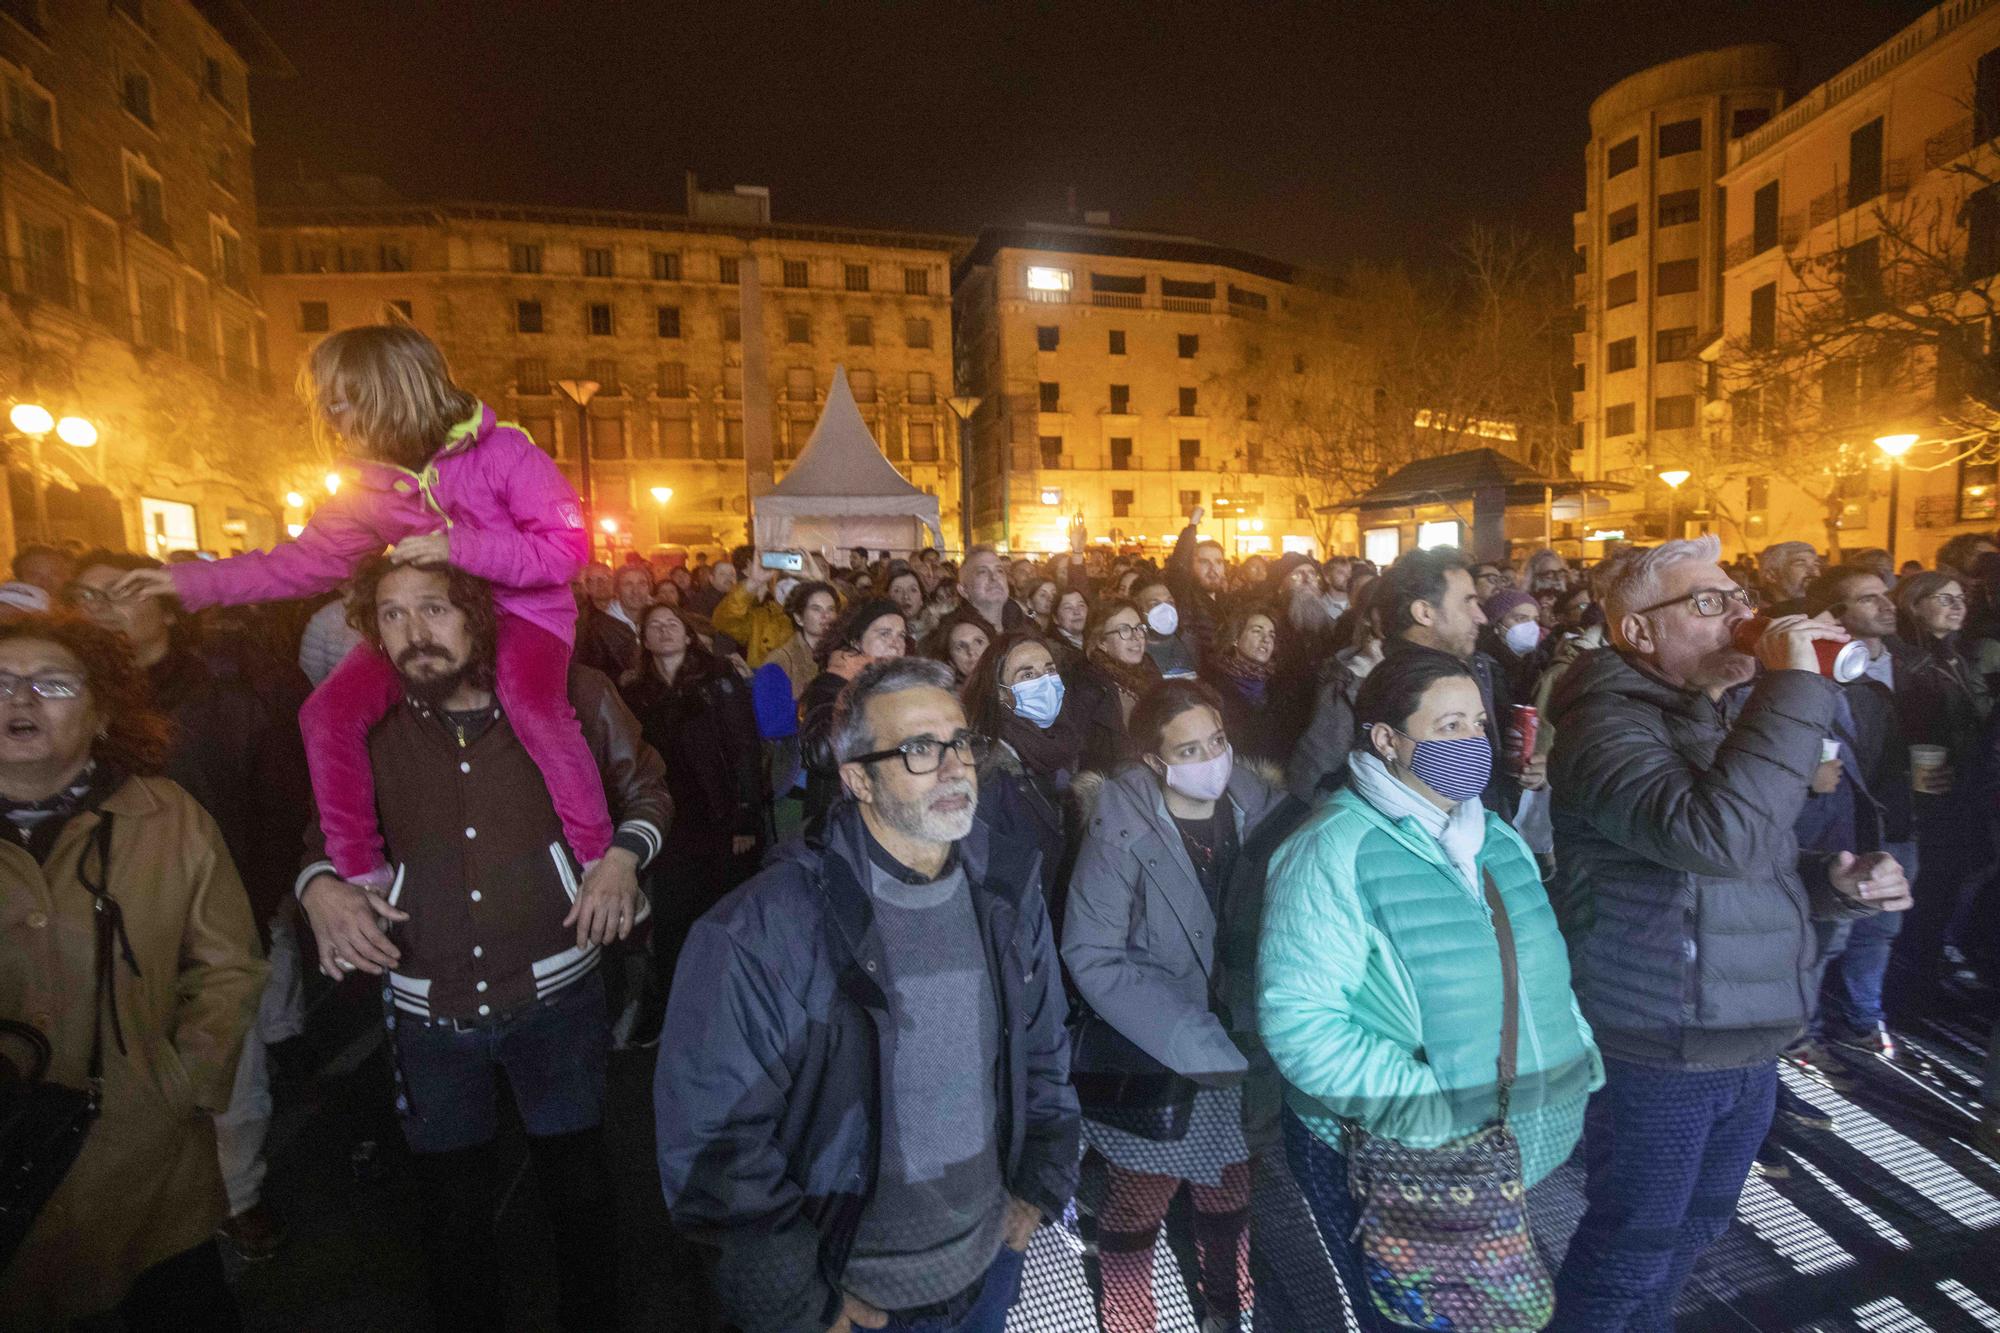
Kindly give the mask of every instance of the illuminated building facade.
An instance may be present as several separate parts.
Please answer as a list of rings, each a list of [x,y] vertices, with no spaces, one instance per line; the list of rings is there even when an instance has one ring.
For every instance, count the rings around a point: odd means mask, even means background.
[[[111,3],[18,0],[0,6],[0,224],[7,245],[0,275],[0,384],[11,405],[31,403],[92,422],[99,441],[87,449],[11,433],[7,442],[12,505],[0,505],[0,556],[34,539],[130,546],[157,555],[197,547],[226,552],[268,545],[282,535],[282,494],[310,470],[300,414],[270,394],[255,258],[257,242],[248,79],[251,72],[284,74],[286,61],[238,3],[117,0]]]
[[[956,238],[771,223],[763,190],[703,195],[691,186],[688,215],[489,205],[333,201],[265,208],[262,258],[275,362],[293,366],[326,331],[375,320],[392,303],[441,345],[460,381],[530,433],[579,482],[579,408],[559,387],[564,380],[596,382],[588,407],[591,486],[597,519],[609,522],[611,552],[673,546],[714,550],[747,540],[746,419],[758,398],[754,363],[746,383],[745,340],[761,321],[774,475],[805,446],[837,366],[844,366],[865,419],[890,460],[916,485],[939,496],[948,542],[958,534],[957,438],[950,407],[953,329],[949,282]]]
[[[1286,473],[1267,433],[1267,396],[1297,378],[1317,382],[1337,350],[1327,334],[1331,292],[1291,265],[1185,238],[1091,225],[988,227],[960,265],[955,282],[960,393],[978,403],[970,418],[967,481],[973,540],[1017,551],[1066,551],[1079,520],[1087,541],[1153,549],[1169,544],[1198,506],[1231,557],[1352,548],[1354,533],[1314,514],[1315,496],[1301,478]]]

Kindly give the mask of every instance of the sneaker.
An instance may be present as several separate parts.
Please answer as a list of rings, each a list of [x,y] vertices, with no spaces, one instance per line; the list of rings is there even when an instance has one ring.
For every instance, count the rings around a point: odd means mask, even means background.
[[[1853,1091],[1858,1085],[1852,1070],[1838,1059],[1818,1040],[1808,1038],[1795,1044],[1784,1052],[1782,1058],[1794,1067],[1833,1091],[1843,1093]]]
[[[1767,1180],[1789,1180],[1792,1174],[1789,1162],[1784,1153],[1768,1140],[1758,1149],[1751,1166],[1752,1174]]]
[[[1827,1039],[1835,1046],[1860,1052],[1891,1062],[1898,1058],[1898,1045],[1884,1022],[1877,1021],[1871,1029],[1853,1030],[1828,1026]]]
[[[1781,1082],[1777,1088],[1776,1113],[1788,1123],[1803,1128],[1825,1131],[1834,1129],[1835,1121],[1833,1116],[1804,1099]]]
[[[227,1241],[242,1259],[249,1262],[260,1262],[274,1257],[282,1247],[286,1237],[285,1227],[262,1201],[230,1218],[218,1229],[218,1234]]]

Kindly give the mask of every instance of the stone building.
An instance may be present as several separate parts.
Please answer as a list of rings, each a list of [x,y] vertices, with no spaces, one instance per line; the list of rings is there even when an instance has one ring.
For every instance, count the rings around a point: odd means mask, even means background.
[[[0,137],[0,227],[6,242],[0,309],[0,413],[26,402],[90,421],[99,438],[89,448],[7,432],[11,505],[0,505],[0,555],[33,538],[131,546],[158,555],[195,546],[225,552],[267,545],[282,535],[283,495],[312,471],[299,412],[271,396],[255,260],[257,243],[248,80],[251,73],[287,74],[285,60],[239,4],[223,1],[115,0],[111,3],[10,0],[0,6],[0,98],[4,98],[4,137]]]
[[[1618,530],[1635,542],[1666,537],[1672,496],[1657,474],[1686,466],[1685,449],[1700,436],[1705,369],[1698,356],[1719,323],[1722,304],[1722,200],[1718,182],[1731,146],[1766,122],[1781,106],[1791,61],[1781,47],[1746,45],[1687,56],[1625,78],[1595,99],[1589,113],[1591,137],[1585,155],[1586,207],[1575,215],[1576,284],[1575,383],[1572,411],[1577,437],[1573,469],[1579,476],[1628,484],[1633,490],[1590,506],[1574,530],[1581,536]],[[1578,549],[1597,555],[1602,543],[1582,541]]]
[[[947,400],[952,382],[951,260],[960,238],[770,222],[766,192],[702,193],[691,186],[687,215],[505,205],[322,201],[264,208],[262,259],[274,364],[293,368],[323,332],[377,319],[393,303],[443,347],[458,379],[532,434],[580,484],[580,410],[588,414],[590,495],[600,549],[612,555],[667,546],[714,550],[745,541],[748,498],[758,467],[760,379],[774,477],[804,448],[837,365],[844,366],[864,416],[887,455],[914,484],[939,496],[948,541],[959,534],[956,440]],[[583,410],[560,387],[564,380],[597,383]]]
[[[1709,443],[1689,488],[1707,490],[1724,542],[1754,550],[1777,539],[1805,539],[1823,547],[1893,546],[1897,560],[1931,560],[1940,544],[1958,532],[1992,532],[2000,521],[2000,334],[1992,327],[2000,266],[2000,2],[1953,0],[1927,13],[1749,135],[1734,141],[1718,184],[1727,194],[1722,292]],[[1896,461],[1874,441],[1900,436],[1918,441]]]
[[[1310,481],[1284,469],[1267,435],[1269,415],[1299,384],[1323,384],[1339,349],[1332,333],[1329,288],[1291,265],[1187,238],[1089,225],[1039,225],[984,229],[953,282],[959,327],[959,382],[972,410],[966,480],[973,541],[1034,553],[1069,549],[1073,525],[1080,523],[1088,540],[1160,551],[1201,506],[1230,557],[1353,548],[1352,518],[1340,530],[1314,510],[1333,496],[1314,495]]]

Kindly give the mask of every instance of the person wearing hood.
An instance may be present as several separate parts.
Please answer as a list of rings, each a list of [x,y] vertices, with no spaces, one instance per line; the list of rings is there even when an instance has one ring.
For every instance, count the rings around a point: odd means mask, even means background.
[[[1140,758],[1109,779],[1093,775],[1078,787],[1089,807],[1063,919],[1061,953],[1085,1009],[1071,1064],[1084,1109],[1083,1140],[1107,1162],[1107,1194],[1097,1214],[1101,1327],[1108,1333],[1148,1333],[1158,1326],[1153,1287],[1155,1238],[1170,1201],[1184,1181],[1191,1189],[1206,1331],[1236,1330],[1251,1304],[1248,1261],[1249,1150],[1244,1135],[1241,1086],[1249,1061],[1230,1036],[1215,999],[1216,946],[1240,849],[1284,794],[1235,757],[1216,694],[1200,682],[1164,682],[1142,699],[1132,715],[1132,740]]]
[[[1585,656],[1564,676],[1549,709],[1557,734],[1550,766],[1558,910],[1569,945],[1577,995],[1606,1057],[1606,1084],[1592,1101],[1585,1130],[1586,1209],[1557,1280],[1557,1333],[1602,1333],[1668,1327],[1679,1292],[1702,1254],[1726,1229],[1775,1109],[1778,1055],[1806,1029],[1809,1005],[1805,982],[1818,952],[1815,919],[1838,920],[1910,906],[1903,870],[1887,851],[1800,854],[1794,830],[1834,723],[1840,688],[1819,670],[1816,640],[1846,640],[1838,624],[1796,616],[1772,620],[1750,655],[1734,646],[1739,627],[1753,618],[1752,595],[1719,568],[1719,540],[1707,535],[1628,554],[1610,570],[1602,589],[1613,648]]]
[[[1506,681],[1510,698],[1527,699],[1546,664],[1545,637],[1540,620],[1540,606],[1535,595],[1514,588],[1503,588],[1485,599],[1481,605],[1487,622],[1480,634],[1480,647],[1498,666]]]
[[[1492,756],[1480,683],[1463,659],[1435,649],[1409,648],[1388,656],[1363,682],[1355,702],[1359,731],[1347,784],[1280,846],[1269,867],[1257,960],[1257,1031],[1287,1085],[1282,1121],[1287,1160],[1312,1212],[1363,1333],[1392,1328],[1369,1295],[1375,1272],[1362,1261],[1345,1154],[1349,1127],[1414,1148],[1441,1148],[1504,1118],[1519,1144],[1523,1184],[1531,1189],[1568,1158],[1582,1131],[1587,1096],[1603,1079],[1591,1031],[1572,997],[1567,953],[1534,859],[1504,819],[1481,805]],[[1515,1049],[1502,1054],[1509,942],[1516,977]],[[1512,1067],[1508,1100],[1501,1102],[1496,1073]]]
[[[1177,598],[1164,575],[1148,573],[1135,578],[1132,588],[1132,599],[1141,611],[1146,627],[1146,653],[1166,679],[1191,679],[1197,676],[1197,657],[1183,637]]]
[[[807,777],[803,817],[809,827],[824,819],[839,793],[838,765],[830,745],[836,704],[844,687],[867,665],[905,655],[909,649],[905,621],[894,603],[884,597],[860,602],[849,611],[816,647],[815,656],[821,672],[807,687],[799,701],[799,743]]]

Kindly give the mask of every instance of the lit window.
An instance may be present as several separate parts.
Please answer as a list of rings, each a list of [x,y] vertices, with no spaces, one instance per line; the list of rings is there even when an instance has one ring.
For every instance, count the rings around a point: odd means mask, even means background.
[[[1363,556],[1374,565],[1384,568],[1393,563],[1400,553],[1401,533],[1397,526],[1386,526],[1367,530],[1363,534]]]
[[[1073,276],[1069,270],[1042,266],[1031,266],[1027,269],[1026,282],[1028,289],[1032,291],[1068,293],[1072,287]]]
[[[1461,524],[1454,520],[1422,522],[1418,527],[1417,540],[1418,549],[1426,550],[1442,547],[1457,547],[1461,540]]]

